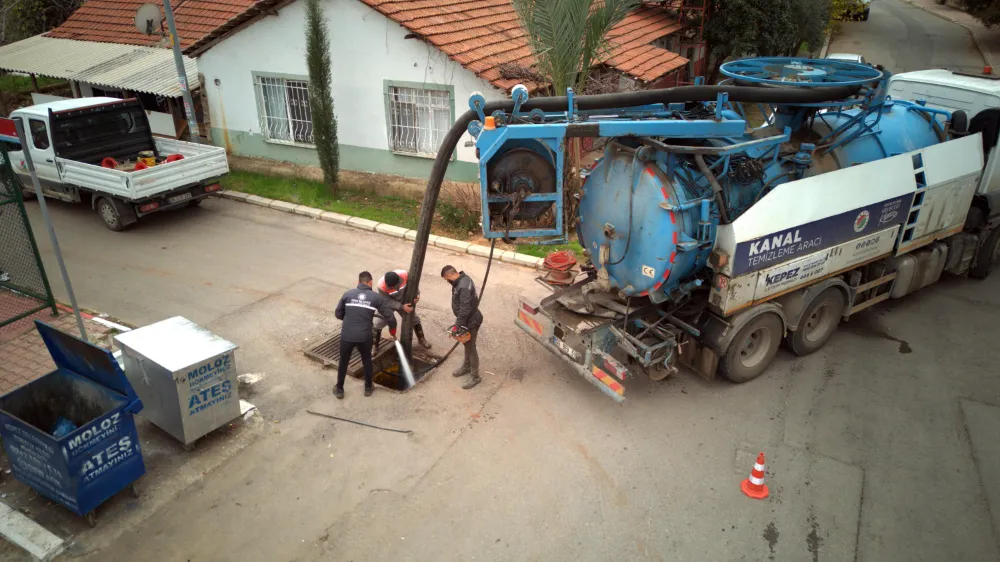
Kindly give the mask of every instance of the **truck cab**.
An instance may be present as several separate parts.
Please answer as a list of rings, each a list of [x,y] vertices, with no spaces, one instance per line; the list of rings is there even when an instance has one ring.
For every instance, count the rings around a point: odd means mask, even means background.
[[[896,74],[891,78],[888,89],[893,99],[915,100],[929,107],[951,112],[964,111],[969,135],[982,132],[983,150],[985,165],[976,194],[973,207],[980,210],[969,214],[970,226],[976,226],[974,221],[985,221],[979,226],[996,226],[1000,221],[1000,174],[997,169],[1000,161],[1000,151],[997,147],[1000,130],[1000,76],[992,75],[992,70],[987,66],[981,74],[957,72],[944,69],[932,69]]]
[[[11,165],[26,192],[34,191],[28,163],[33,165],[44,196],[70,202],[89,201],[107,227],[116,231],[124,230],[143,216],[164,210],[195,205],[221,187],[218,182],[229,170],[224,148],[153,136],[145,112],[137,100],[96,97],[63,100],[16,109],[8,119],[0,119],[0,139],[14,148],[8,152]],[[22,127],[26,146],[21,146],[18,138],[10,134],[17,124]]]

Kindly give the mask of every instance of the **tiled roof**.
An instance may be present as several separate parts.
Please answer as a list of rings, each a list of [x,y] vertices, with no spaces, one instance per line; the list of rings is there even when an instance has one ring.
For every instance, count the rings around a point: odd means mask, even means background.
[[[86,41],[115,43],[132,45],[153,46],[160,43],[160,35],[146,36],[136,30],[134,20],[137,8],[150,0],[88,0],[61,25],[47,33],[49,37]],[[182,48],[188,50],[209,35],[249,12],[257,13],[256,4],[274,4],[255,0],[172,0],[176,25]],[[162,6],[162,0],[154,0],[155,4]]]
[[[519,21],[511,0],[360,0],[432,44],[471,71],[505,91],[520,82],[533,90],[541,85],[512,76],[519,69],[532,68],[535,64],[526,34]],[[687,59],[664,49],[650,45],[655,40],[680,30],[682,26],[660,7],[644,4],[614,28],[609,35],[611,54],[606,64],[644,81],[653,81],[686,64]]]
[[[360,0],[436,47],[471,71],[501,89],[508,90],[520,81],[533,90],[542,85],[525,79],[523,71],[536,65],[525,32],[521,26],[511,0]],[[682,26],[660,7],[644,3],[609,33],[611,52],[605,63],[640,80],[651,82],[685,65],[688,61],[675,53],[650,45],[655,40],[679,31]],[[269,13],[294,0],[173,0],[172,4],[181,45],[185,53],[196,56],[239,27],[261,15]],[[46,34],[50,37],[76,40],[150,46],[161,44],[159,36],[146,36],[135,30],[134,19],[137,8],[148,0],[87,0],[66,22]]]

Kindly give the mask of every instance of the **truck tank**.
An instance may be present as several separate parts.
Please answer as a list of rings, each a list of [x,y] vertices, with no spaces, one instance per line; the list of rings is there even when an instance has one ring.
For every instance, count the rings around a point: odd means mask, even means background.
[[[764,372],[785,337],[795,354],[808,354],[823,345],[840,318],[891,297],[883,290],[896,279],[895,258],[941,262],[945,246],[936,242],[961,231],[983,164],[980,135],[969,134],[966,116],[925,107],[920,101],[891,100],[886,93],[887,73],[869,66],[845,61],[767,58],[732,61],[721,67],[726,79],[718,85],[575,97],[571,90],[563,97],[528,101],[527,89],[515,86],[508,104],[473,96],[465,124],[476,141],[483,211],[483,233],[486,238],[556,238],[574,229],[586,256],[581,270],[565,288],[547,282],[553,293],[539,301],[522,295],[514,323],[610,398],[624,401],[624,384],[639,371],[658,381],[685,365],[711,380],[718,372],[735,382],[745,382]],[[592,143],[602,153],[587,170],[578,195],[563,187],[576,173],[568,156],[578,144]],[[441,149],[435,168],[440,179],[454,144]],[[565,220],[564,206],[576,204],[575,220]],[[964,248],[976,235],[962,236]]]
[[[859,98],[828,103],[761,107],[762,112],[769,117],[763,126],[724,138],[674,139],[667,137],[640,140],[630,137],[612,138],[585,180],[579,204],[577,236],[597,267],[606,271],[607,279],[602,288],[618,292],[623,297],[649,297],[654,303],[682,297],[699,284],[713,245],[709,243],[719,223],[730,223],[780,184],[905,153],[941,142],[947,138],[937,111],[913,102],[888,100],[884,94],[885,74],[865,65],[840,62],[779,59],[752,59],[724,65],[722,71],[733,83],[806,88],[814,86],[865,81],[866,87]],[[709,116],[721,121],[743,121],[747,108],[726,104],[724,110],[712,112],[709,104],[690,106],[676,113],[677,119],[690,120]]]

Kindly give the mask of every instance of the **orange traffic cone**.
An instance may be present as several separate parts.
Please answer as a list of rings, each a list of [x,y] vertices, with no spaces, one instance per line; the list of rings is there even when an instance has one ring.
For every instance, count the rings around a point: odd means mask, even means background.
[[[766,499],[769,495],[769,488],[764,484],[765,468],[765,456],[763,452],[760,452],[753,467],[750,477],[742,481],[740,487],[744,494],[753,499]]]

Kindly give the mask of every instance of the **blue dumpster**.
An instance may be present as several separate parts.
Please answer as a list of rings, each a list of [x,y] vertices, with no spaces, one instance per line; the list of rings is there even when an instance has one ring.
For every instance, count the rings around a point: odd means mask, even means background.
[[[146,472],[133,416],[143,406],[110,352],[37,321],[36,326],[56,366],[55,370],[28,384],[0,397],[0,434],[15,477],[42,494],[95,524],[95,507],[129,486],[136,493],[135,482]]]

